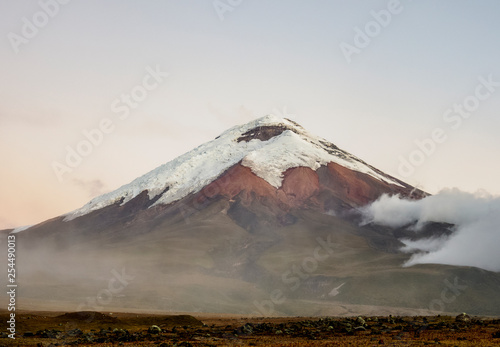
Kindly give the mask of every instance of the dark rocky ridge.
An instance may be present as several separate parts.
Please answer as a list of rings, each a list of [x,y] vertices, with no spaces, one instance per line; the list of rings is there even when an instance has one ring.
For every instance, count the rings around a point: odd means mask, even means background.
[[[246,132],[242,134],[242,136],[237,139],[237,142],[241,142],[243,141],[248,142],[254,139],[257,139],[261,141],[267,141],[272,138],[278,136],[284,132],[284,131],[289,130],[294,132],[298,134],[294,128],[283,124],[279,125],[271,126],[265,125],[267,126],[261,126],[251,129]]]

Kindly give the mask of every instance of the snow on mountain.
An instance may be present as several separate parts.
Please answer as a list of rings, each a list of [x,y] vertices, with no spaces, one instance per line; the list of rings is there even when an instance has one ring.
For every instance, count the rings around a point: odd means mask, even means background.
[[[157,168],[112,192],[96,197],[82,207],[65,215],[65,222],[120,201],[123,205],[147,189],[150,199],[162,194],[154,205],[171,203],[188,195],[199,191],[214,180],[227,169],[241,161],[242,165],[250,168],[252,172],[278,189],[281,185],[283,172],[290,168],[301,166],[316,170],[322,165],[333,162],[353,170],[364,173],[390,184],[401,186],[398,182],[380,172],[349,153],[345,152],[328,142],[309,133],[295,122],[272,115],[268,115],[243,125],[234,127],[226,131],[215,139],[196,148]],[[269,135],[262,140],[252,136],[267,127],[279,130],[275,136]]]
[[[26,226],[17,227],[10,232],[10,234],[17,233],[28,229],[29,228],[33,226],[34,225],[24,225]]]

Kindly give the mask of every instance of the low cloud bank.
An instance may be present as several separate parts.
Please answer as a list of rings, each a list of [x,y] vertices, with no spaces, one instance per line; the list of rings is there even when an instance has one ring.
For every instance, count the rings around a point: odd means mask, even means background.
[[[392,196],[384,195],[376,201],[362,209],[364,224],[371,223],[397,228],[407,226],[417,234],[427,222],[442,222],[456,225],[452,236],[417,240],[401,240],[405,245],[402,251],[411,252],[416,252],[404,266],[409,266],[417,264],[431,263],[466,266],[473,266],[492,271],[500,271],[500,197],[496,197],[484,192],[479,192],[474,194],[463,192],[457,189],[446,189],[435,195],[416,201],[402,199],[398,196]]]

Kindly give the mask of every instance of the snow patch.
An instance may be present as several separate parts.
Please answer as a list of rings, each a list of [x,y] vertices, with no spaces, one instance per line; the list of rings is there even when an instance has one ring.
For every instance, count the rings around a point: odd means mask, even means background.
[[[20,232],[25,230],[33,226],[31,225],[28,225],[24,226],[18,227],[14,229],[9,233],[11,234]]]

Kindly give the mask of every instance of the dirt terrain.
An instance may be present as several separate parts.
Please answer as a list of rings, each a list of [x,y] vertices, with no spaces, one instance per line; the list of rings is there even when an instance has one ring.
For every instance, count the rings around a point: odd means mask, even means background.
[[[456,317],[444,316],[392,317],[355,317],[343,318],[325,317],[321,318],[295,317],[264,318],[220,315],[154,315],[127,313],[106,314],[88,311],[69,313],[41,312],[25,312],[16,314],[16,339],[9,338],[5,329],[1,332],[0,346],[110,346],[114,345],[135,346],[155,345],[163,347],[168,346],[378,346],[422,346],[431,345],[454,346],[500,346],[500,319],[473,317],[463,314]],[[9,319],[4,312],[0,319],[5,322]]]

